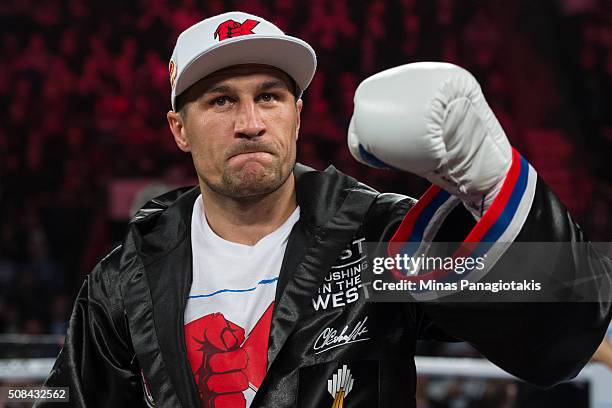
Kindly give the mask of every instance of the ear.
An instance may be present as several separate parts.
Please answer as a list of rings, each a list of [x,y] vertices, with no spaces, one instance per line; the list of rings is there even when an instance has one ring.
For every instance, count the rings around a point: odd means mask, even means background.
[[[296,141],[298,139],[300,126],[301,120],[301,113],[303,105],[303,102],[301,98],[296,101],[296,111],[297,115],[296,122],[296,132],[295,137]]]
[[[175,142],[180,150],[184,152],[190,152],[191,148],[187,137],[186,136],[186,132],[183,120],[184,120],[180,113],[172,111],[167,112],[167,119],[169,127],[174,137]]]

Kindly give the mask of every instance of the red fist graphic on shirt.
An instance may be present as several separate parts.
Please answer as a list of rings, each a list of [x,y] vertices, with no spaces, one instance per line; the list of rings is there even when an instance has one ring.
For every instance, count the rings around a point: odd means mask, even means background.
[[[209,314],[192,321],[185,325],[185,333],[188,358],[205,408],[244,407],[246,403],[243,391],[250,387],[254,393],[261,385],[266,372],[267,362],[268,341],[274,302],[272,302],[251,329],[246,340],[244,329],[236,324],[226,319],[222,313]]]
[[[199,390],[204,408],[237,408],[246,406],[246,401],[242,392],[249,387],[249,381],[243,370],[247,367],[248,359],[247,353],[241,346],[245,338],[244,330],[240,327],[229,321],[220,313],[215,313],[203,317],[192,323],[197,323],[197,327],[188,327],[187,334],[188,356]]]

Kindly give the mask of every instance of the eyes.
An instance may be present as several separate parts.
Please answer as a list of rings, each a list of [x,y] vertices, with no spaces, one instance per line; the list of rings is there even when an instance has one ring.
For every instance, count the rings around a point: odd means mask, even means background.
[[[209,105],[216,107],[227,107],[235,103],[236,101],[235,99],[226,95],[215,97],[209,101]],[[255,100],[256,102],[269,103],[273,102],[279,99],[278,95],[273,93],[262,93],[257,96]]]
[[[210,103],[211,105],[221,107],[225,106],[230,103],[230,98],[226,96],[221,96],[213,99],[212,100]]]
[[[259,99],[264,102],[271,102],[276,99],[276,96],[274,94],[270,93],[264,93],[259,96]]]

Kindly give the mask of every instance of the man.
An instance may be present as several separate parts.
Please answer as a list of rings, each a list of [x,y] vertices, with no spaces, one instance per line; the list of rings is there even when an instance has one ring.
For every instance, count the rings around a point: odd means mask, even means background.
[[[178,148],[191,154],[200,183],[197,188],[172,192],[151,201],[133,218],[123,245],[104,258],[86,280],[75,304],[65,345],[46,384],[69,387],[73,406],[130,406],[135,405],[229,407],[336,407],[415,406],[414,348],[417,339],[468,340],[489,359],[519,377],[539,385],[550,385],[576,375],[598,346],[610,321],[610,298],[572,304],[368,303],[358,264],[367,269],[365,242],[446,241],[462,242],[565,241],[577,246],[584,238],[561,204],[509,143],[470,73],[449,64],[413,64],[380,73],[362,83],[355,96],[355,111],[349,131],[349,147],[356,159],[371,165],[415,172],[436,184],[417,202],[405,196],[379,193],[331,167],[321,172],[295,163],[302,105],[301,95],[314,75],[317,57],[309,45],[284,33],[260,17],[234,11],[204,20],[180,34],[170,64],[172,110],[166,116]],[[596,257],[580,275],[602,277],[609,283],[610,267],[606,260]]]

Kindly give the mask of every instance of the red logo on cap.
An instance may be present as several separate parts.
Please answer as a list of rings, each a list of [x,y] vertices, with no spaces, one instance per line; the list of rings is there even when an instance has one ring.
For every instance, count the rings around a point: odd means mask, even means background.
[[[252,29],[256,27],[260,22],[251,19],[247,19],[242,23],[237,22],[233,20],[228,20],[224,22],[219,25],[214,33],[214,38],[218,38],[220,42],[221,41],[230,38],[244,35],[253,34]]]
[[[171,87],[174,88],[175,84],[176,76],[177,72],[176,67],[176,65],[172,59],[169,63],[169,75]]]

